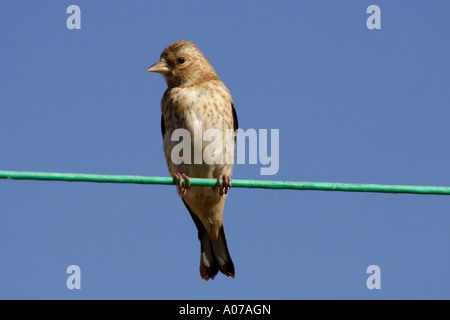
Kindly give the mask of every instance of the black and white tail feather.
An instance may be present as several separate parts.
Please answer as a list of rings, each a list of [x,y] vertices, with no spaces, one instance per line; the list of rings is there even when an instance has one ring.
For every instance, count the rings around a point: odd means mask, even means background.
[[[200,273],[202,279],[207,281],[214,278],[220,270],[225,276],[234,278],[235,274],[235,268],[229,253],[227,245],[223,226],[220,227],[217,241],[211,241],[205,228],[196,214],[194,213],[183,199],[183,202],[188,210],[198,230],[198,238],[201,244]]]

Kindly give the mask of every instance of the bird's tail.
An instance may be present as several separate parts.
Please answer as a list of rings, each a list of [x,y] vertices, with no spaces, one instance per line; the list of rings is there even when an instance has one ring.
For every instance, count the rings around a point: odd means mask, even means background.
[[[198,230],[198,237],[201,244],[200,274],[202,279],[207,281],[214,278],[219,271],[228,277],[234,277],[235,273],[235,268],[229,253],[223,226],[220,227],[217,240],[211,241],[205,228],[197,216],[189,207],[184,200],[183,200]]]
[[[235,271],[233,263],[228,250],[223,225],[219,231],[218,239],[214,242],[211,241],[206,231],[199,231],[199,239],[201,243],[200,275],[203,280],[213,279],[218,272],[219,271],[228,277],[234,277]]]

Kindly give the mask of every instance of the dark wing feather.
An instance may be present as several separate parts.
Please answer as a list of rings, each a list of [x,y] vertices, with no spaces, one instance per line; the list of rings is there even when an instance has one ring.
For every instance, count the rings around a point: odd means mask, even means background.
[[[164,139],[164,137],[166,130],[165,126],[164,119],[163,115],[161,115],[161,131],[163,139]]]
[[[237,130],[238,128],[238,120],[235,108],[233,102],[232,105],[232,112],[233,118],[234,130]]]

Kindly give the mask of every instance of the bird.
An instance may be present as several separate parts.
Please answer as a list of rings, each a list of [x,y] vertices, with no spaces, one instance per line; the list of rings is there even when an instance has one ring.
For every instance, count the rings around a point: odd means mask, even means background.
[[[187,40],[179,40],[167,46],[161,54],[159,60],[147,69],[147,71],[162,74],[166,80],[167,88],[161,99],[161,129],[164,153],[169,171],[175,182],[179,194],[197,228],[201,250],[199,271],[202,279],[206,281],[215,277],[219,271],[226,276],[234,278],[235,268],[228,249],[223,223],[223,215],[225,200],[232,185],[231,177],[236,149],[235,134],[238,127],[238,121],[233,101],[230,93],[198,46]],[[190,177],[218,179],[215,187],[190,186]],[[183,130],[192,138],[181,142],[190,143],[181,151],[176,148],[180,141],[172,138],[176,130]],[[215,133],[214,139],[206,139],[207,131]],[[179,150],[178,157],[182,152],[182,161],[174,161],[174,154],[176,155]],[[197,140],[200,133],[201,141]]]

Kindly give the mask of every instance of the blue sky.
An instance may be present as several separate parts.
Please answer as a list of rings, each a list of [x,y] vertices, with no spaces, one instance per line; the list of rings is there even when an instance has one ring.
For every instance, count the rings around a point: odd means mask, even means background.
[[[335,182],[450,186],[450,66],[450,2],[446,1],[227,1],[5,1],[0,1],[0,170],[65,172],[167,176],[160,131],[160,99],[167,85],[160,75],[145,72],[168,44],[181,39],[193,40],[200,47],[232,94],[242,129],[280,129],[279,172],[272,176],[260,176],[261,165],[235,165],[233,178]],[[38,299],[446,299],[450,298],[450,200],[449,196],[232,189],[225,207],[224,219],[229,249],[236,268],[235,280],[218,275],[214,281],[204,282],[199,278],[199,246],[196,229],[173,186],[132,185],[0,180],[0,298]],[[66,28],[67,7],[73,3],[81,8],[81,30],[70,30]],[[366,8],[374,3],[381,8],[381,30],[368,30]],[[81,290],[69,290],[66,285],[68,265],[78,265],[81,270]],[[366,268],[377,264],[381,271],[381,290],[368,290]]]

